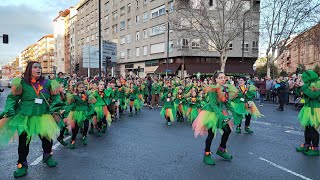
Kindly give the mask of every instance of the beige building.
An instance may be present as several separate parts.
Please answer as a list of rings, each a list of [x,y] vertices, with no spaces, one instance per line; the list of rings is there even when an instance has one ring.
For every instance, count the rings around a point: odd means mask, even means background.
[[[293,38],[287,43],[285,51],[278,57],[277,62],[278,67],[280,71],[282,70],[288,73],[295,73],[298,67],[302,65],[307,69],[313,69],[316,65],[320,66],[320,33],[319,35],[320,29],[320,23],[311,28]]]
[[[185,75],[193,75],[198,72],[207,73],[214,73],[214,71],[220,69],[219,62],[219,53],[206,47],[205,43],[200,40],[191,39],[188,37],[182,37],[180,32],[174,30],[170,30],[169,35],[169,43],[167,39],[167,25],[168,19],[175,17],[175,1],[171,0],[162,1],[156,0],[101,0],[101,21],[102,25],[101,29],[102,39],[117,43],[117,66],[118,74],[124,75],[131,71],[135,72],[141,77],[155,73],[164,73],[166,69],[167,44],[169,44],[169,63],[170,74]],[[80,62],[80,67],[82,67],[82,47],[88,45],[98,47],[98,1],[92,0],[82,0],[77,6],[78,11],[76,29],[76,62]],[[250,31],[245,31],[246,38],[244,51],[245,63],[239,64],[241,60],[242,42],[242,35],[230,43],[228,52],[229,56],[226,68],[226,72],[233,73],[253,73],[252,66],[258,56],[259,27]],[[259,11],[260,7],[260,1],[254,0],[250,1]],[[86,75],[86,69],[83,69],[79,72]],[[204,47],[205,51],[198,51]],[[253,22],[252,23],[259,24],[259,22]]]
[[[31,61],[38,61],[37,51],[38,47],[38,46],[37,42],[36,44],[33,44],[29,46],[22,51],[19,56],[19,67],[23,68],[24,70],[26,67],[28,62]]]
[[[72,7],[70,7],[70,8],[63,11],[60,11],[58,16],[53,20],[54,34],[55,53],[54,51],[55,61],[54,65],[56,68],[56,72],[71,73],[71,57],[73,53],[72,52],[74,48],[74,33],[75,29],[74,24],[75,19],[73,18],[76,13],[76,9]],[[73,42],[73,47],[72,45]]]
[[[43,73],[54,73],[54,38],[53,34],[48,35],[42,37],[42,38],[38,40],[37,44],[38,48],[36,52],[37,52],[38,61],[41,63]]]

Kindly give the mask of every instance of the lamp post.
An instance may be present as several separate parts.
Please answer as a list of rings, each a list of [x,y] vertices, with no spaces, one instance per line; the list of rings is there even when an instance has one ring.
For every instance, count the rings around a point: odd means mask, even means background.
[[[101,50],[101,0],[98,0],[98,19],[99,17],[98,22],[98,29],[99,33],[98,31],[99,41],[99,78],[101,78],[101,53],[102,55]]]
[[[166,9],[167,17],[168,17],[167,24],[167,47],[166,62],[166,78],[168,78],[168,70],[169,56],[169,40],[170,36],[169,35],[170,31],[169,28],[170,30],[169,15],[169,11],[170,10]]]
[[[244,58],[244,49],[245,35],[245,18],[247,14],[248,13],[252,10],[250,9],[246,11],[243,16],[243,22],[242,37],[242,59],[241,60],[243,66]]]

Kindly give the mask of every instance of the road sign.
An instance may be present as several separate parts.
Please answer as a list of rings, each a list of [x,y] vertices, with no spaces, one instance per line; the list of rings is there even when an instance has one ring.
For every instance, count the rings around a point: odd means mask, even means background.
[[[103,40],[102,45],[102,60],[106,59],[106,57],[110,57],[112,62],[116,62],[117,60],[117,44],[112,42]]]
[[[99,68],[99,50],[98,48],[94,46],[90,46],[86,45],[87,46],[83,46],[82,51],[83,63],[83,67],[86,68]],[[90,61],[90,65],[89,67],[89,63]]]

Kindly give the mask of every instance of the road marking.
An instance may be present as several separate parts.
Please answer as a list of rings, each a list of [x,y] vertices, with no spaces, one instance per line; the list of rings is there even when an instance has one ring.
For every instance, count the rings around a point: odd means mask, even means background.
[[[268,126],[273,125],[271,123],[259,121],[250,121],[253,123],[257,124],[268,125]]]
[[[284,132],[291,134],[296,135],[304,136],[304,132],[300,131],[290,130],[288,130]]]
[[[34,161],[29,165],[33,166],[37,165],[42,161],[43,157],[42,154],[41,156],[40,156]],[[61,145],[60,144],[59,142],[55,144],[52,148],[54,150]],[[71,136],[67,136],[69,137],[64,138],[64,142],[65,141],[71,138]]]
[[[258,158],[263,161],[264,161],[273,166],[287,172],[300,178],[306,180],[311,180],[313,179],[304,176],[300,174],[290,170],[274,163],[261,157]]]

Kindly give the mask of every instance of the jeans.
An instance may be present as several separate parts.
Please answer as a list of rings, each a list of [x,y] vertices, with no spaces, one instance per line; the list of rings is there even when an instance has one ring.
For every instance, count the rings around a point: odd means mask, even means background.
[[[260,104],[263,104],[264,100],[264,96],[266,96],[264,94],[260,94]]]

